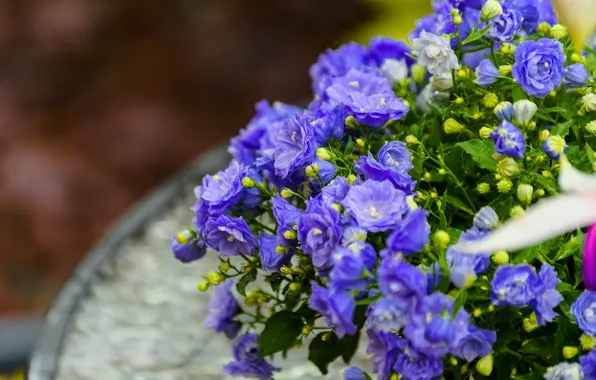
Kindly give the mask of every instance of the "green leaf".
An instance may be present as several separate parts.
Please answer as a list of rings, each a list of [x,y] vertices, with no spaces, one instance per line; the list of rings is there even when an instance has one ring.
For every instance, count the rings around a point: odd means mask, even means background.
[[[473,29],[472,33],[470,33],[466,39],[462,42],[462,46],[478,40],[484,36],[490,28],[490,24],[479,30]]]
[[[445,196],[447,203],[464,212],[474,217],[475,213],[466,205],[467,204],[458,198],[450,195],[446,195],[448,196]]]
[[[558,323],[557,332],[555,333],[554,342],[555,347],[558,352],[558,357],[562,356],[561,351],[564,346],[573,345],[572,341],[573,342],[578,342],[581,332],[578,326],[574,324],[568,319],[564,317],[558,317]]]
[[[518,102],[516,101],[527,99],[527,96],[524,90],[519,86],[517,86],[513,89],[512,93],[512,97],[514,102]]]
[[[259,353],[261,357],[267,357],[288,348],[292,347],[302,332],[303,326],[302,319],[296,314],[290,311],[283,310],[272,315],[266,322],[264,330],[261,332],[259,342]]]
[[[330,334],[326,332],[317,335],[313,340],[309,346],[309,351],[308,360],[317,366],[323,375],[328,375],[328,365],[333,362],[342,355],[342,349],[339,345],[339,341],[336,335],[332,333]],[[323,341],[323,336],[329,335],[327,339]]]
[[[370,297],[357,301],[356,304],[358,306],[366,306],[374,303],[382,297],[379,295],[375,295],[377,296]]]
[[[465,289],[461,289],[463,290],[460,290],[458,295],[454,303],[452,315],[452,319],[453,317],[454,319],[460,309],[464,306],[467,299],[467,292]]]
[[[572,121],[568,121],[564,123],[563,123],[553,126],[550,130],[550,135],[554,135],[562,137],[566,137],[569,133],[570,128]],[[555,108],[559,108],[561,107],[557,107]]]
[[[531,340],[522,345],[519,351],[520,353],[530,355],[534,355],[538,356],[544,360],[548,360],[558,355],[552,342],[552,336],[549,336]]]
[[[537,173],[531,173],[533,174],[533,178],[538,184],[542,185],[547,192],[551,195],[555,195],[559,193],[558,187],[553,179],[543,177],[541,174]]]
[[[339,346],[342,347],[341,356],[345,364],[349,365],[354,355],[357,350],[360,339],[360,330],[354,335],[347,335],[339,341]]]
[[[236,285],[236,289],[240,295],[244,296],[245,298],[246,294],[246,288],[248,284],[256,280],[257,276],[257,270],[253,269],[242,277],[237,283]]]
[[[591,164],[594,168],[594,166],[596,162],[594,155],[594,151],[592,149],[589,144],[586,144],[586,154],[588,158],[588,160]]]
[[[481,168],[491,170],[491,171],[495,170],[497,166],[497,162],[493,159],[492,155],[494,154],[494,143],[490,140],[477,140],[471,140],[464,142],[458,144],[465,152],[469,154],[472,158]]]

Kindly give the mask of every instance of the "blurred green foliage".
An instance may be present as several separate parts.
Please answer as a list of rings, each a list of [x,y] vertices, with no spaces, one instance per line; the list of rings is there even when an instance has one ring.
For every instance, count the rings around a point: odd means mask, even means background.
[[[431,4],[431,0],[358,0],[362,3],[370,7],[374,10],[374,17],[366,23],[344,36],[344,42],[349,41],[354,41],[366,44],[371,37],[381,35],[391,36],[398,39],[401,38],[407,39],[408,34],[415,26],[415,21],[421,17],[432,12]]]

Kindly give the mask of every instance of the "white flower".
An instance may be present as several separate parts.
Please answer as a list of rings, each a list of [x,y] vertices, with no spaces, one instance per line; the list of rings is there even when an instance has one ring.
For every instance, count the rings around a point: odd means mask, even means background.
[[[413,52],[418,58],[418,63],[426,68],[432,75],[440,75],[458,67],[458,59],[454,52],[451,48],[449,40],[443,37],[432,33],[428,33],[424,30],[420,33],[420,37],[413,40]]]
[[[445,73],[438,75],[434,75],[431,80],[431,81],[436,89],[440,91],[450,91],[453,87],[454,83],[453,82],[453,77],[450,72],[445,72]]]
[[[522,217],[511,219],[504,223],[501,228],[494,230],[488,238],[471,242],[463,242],[457,245],[457,251],[473,254],[477,252],[494,252],[502,250],[511,252],[533,246],[547,240],[591,225],[596,223],[596,175],[589,175],[579,171],[571,166],[565,155],[561,155],[559,180],[559,185],[565,193],[552,197],[544,198],[528,209]]]
[[[408,67],[405,61],[406,60],[387,59],[386,58],[381,67],[381,70],[385,76],[387,76],[391,81],[396,82],[400,82],[406,80],[408,76]]]
[[[567,363],[563,362],[556,365],[549,370],[544,376],[545,379],[550,380],[583,380],[584,378],[583,372],[581,367],[579,363]]]
[[[529,100],[523,99],[518,101],[513,104],[515,120],[519,125],[523,126],[527,126],[532,120],[537,110],[537,105],[533,102]]]

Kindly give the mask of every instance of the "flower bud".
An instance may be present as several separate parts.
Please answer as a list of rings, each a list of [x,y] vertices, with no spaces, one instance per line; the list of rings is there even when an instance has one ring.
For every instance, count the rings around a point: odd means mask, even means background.
[[[530,317],[526,318],[524,318],[523,323],[523,327],[526,332],[531,332],[537,329],[538,327],[536,315],[534,312]]]
[[[593,337],[585,334],[581,334],[583,335],[580,338],[580,343],[582,347],[583,350],[588,351],[593,349],[596,345],[596,338]]]
[[[357,177],[355,175],[351,174],[347,176],[346,182],[350,185],[351,185],[355,184]]]
[[[527,128],[532,131],[536,129],[537,125],[535,121],[533,121],[528,124]]]
[[[512,183],[509,179],[501,179],[497,184],[497,190],[501,193],[508,193],[511,189],[513,184]]]
[[[457,288],[462,289],[468,289],[472,287],[477,278],[477,276],[473,268],[466,266],[456,266],[451,268],[450,277],[451,281]]]
[[[255,183],[254,180],[249,177],[245,177],[243,178],[242,179],[242,185],[246,188],[253,188],[255,187]]]
[[[419,64],[415,64],[411,66],[410,71],[411,69],[412,78],[416,84],[422,84],[424,81],[426,75],[426,71],[425,67]]]
[[[447,231],[442,230],[438,230],[434,233],[433,238],[433,240],[436,246],[444,248],[449,244],[450,240],[450,236]]]
[[[498,69],[501,76],[508,76],[512,71],[512,65],[500,65]]]
[[[315,164],[308,165],[305,170],[305,173],[307,177],[314,178],[320,172],[320,168],[318,164],[315,163]]]
[[[385,59],[381,67],[381,72],[387,76],[391,81],[396,82],[403,83],[407,79],[408,75],[408,66],[404,59],[399,59],[401,60],[388,58],[389,59]]]
[[[289,247],[280,245],[278,245],[275,250],[277,254],[285,254],[289,249]]]
[[[406,136],[405,140],[407,144],[417,144],[421,142],[416,138],[416,137],[412,135],[407,135],[409,136]]]
[[[479,132],[481,138],[484,139],[490,139],[491,137],[491,133],[492,133],[494,129],[487,127],[482,127]]]
[[[495,306],[491,304],[491,306],[490,304],[487,310],[490,312],[494,312],[496,308],[495,307]]]
[[[290,189],[286,188],[284,188],[281,192],[281,194],[282,198],[286,199],[291,197],[293,194],[293,193]]]
[[[321,147],[317,149],[316,153],[316,157],[321,160],[324,161],[330,161],[331,159],[331,155],[329,151],[325,148],[323,147]]]
[[[468,77],[468,73],[464,68],[460,68],[459,70],[458,68],[457,76],[461,79],[466,79]]]
[[[284,238],[288,240],[292,240],[296,239],[297,236],[295,231],[291,230],[286,230],[283,234]]]
[[[551,29],[551,25],[550,24],[546,22],[543,22],[538,25],[537,30],[540,34],[546,35],[550,34]]]
[[[433,84],[434,88],[440,91],[450,91],[453,87],[454,83],[453,82],[453,78],[450,71],[448,71],[444,73],[439,75],[434,75],[431,80]]]
[[[585,127],[586,131],[594,135],[596,135],[596,120],[591,120]]]
[[[308,335],[312,330],[312,326],[307,324],[307,325],[304,326],[302,331],[303,335]]]
[[[542,176],[546,178],[551,178],[552,176],[550,172],[546,170],[545,170],[541,172]]]
[[[430,181],[431,179],[431,174],[428,172],[426,172],[423,177],[425,181]]]
[[[185,245],[191,242],[195,237],[195,236],[194,232],[188,229],[185,229],[176,234],[176,239],[180,244]]]
[[[519,166],[517,162],[513,158],[509,157],[505,157],[497,163],[497,170],[496,168],[497,173],[503,177],[508,178],[515,176],[519,171]]]
[[[538,197],[541,197],[545,195],[545,191],[542,189],[538,189],[535,191],[535,195]]]
[[[524,100],[520,100],[514,103],[513,105],[515,117],[515,121],[521,126],[527,126],[532,120],[537,110],[537,105],[533,102],[529,100],[525,99]]]
[[[481,21],[487,21],[499,16],[503,13],[502,5],[496,0],[489,0],[482,6],[481,13]]]
[[[555,160],[559,160],[562,154],[564,154],[567,148],[567,143],[566,145],[565,139],[559,136],[550,136],[544,141],[543,148],[545,152],[551,159]]]
[[[517,197],[521,202],[526,204],[530,204],[532,200],[534,190],[532,186],[528,184],[519,184],[517,190]]]
[[[505,265],[509,263],[509,254],[505,251],[497,251],[499,252],[495,252],[492,256],[492,260],[495,264],[500,265]]]
[[[343,209],[342,205],[335,203],[333,203],[329,206],[332,208],[337,211],[337,212],[341,214],[343,210]]]
[[[208,280],[207,279],[203,279],[198,283],[198,287],[199,291],[204,292],[206,292],[209,288],[210,284]]]
[[[564,38],[568,35],[567,30],[563,25],[559,24],[555,24],[551,29],[550,34],[550,36],[558,40],[560,40]]]
[[[511,120],[514,110],[513,106],[510,102],[504,101],[506,102],[501,102],[496,105],[494,109],[494,113],[500,121],[507,120]]]
[[[525,210],[520,206],[514,206],[510,211],[510,216],[513,218],[519,217],[525,214]]]
[[[581,100],[582,109],[586,112],[591,112],[596,111],[596,94],[591,93],[587,93],[589,94],[584,95]]]
[[[284,265],[284,266],[281,267],[280,272],[287,275],[293,274],[293,273],[292,269]]]
[[[501,54],[506,55],[511,54],[512,52],[512,45],[508,43],[503,43],[500,48],[499,50]]]
[[[492,108],[496,107],[499,102],[497,95],[491,92],[491,93],[486,94],[483,99],[483,105],[487,108]]]
[[[450,134],[463,132],[465,129],[465,127],[454,119],[450,118],[444,121],[444,129],[445,133]]]
[[[363,148],[365,145],[365,141],[361,138],[357,138],[355,142],[357,146]]]
[[[225,276],[222,273],[218,272],[212,271],[208,274],[207,278],[210,284],[216,286],[220,284],[225,280]]]
[[[550,132],[547,130],[543,130],[542,132],[541,130],[540,139],[541,141],[545,141],[550,135]]]
[[[565,346],[562,351],[564,359],[571,359],[579,354],[579,350],[577,347]]]
[[[482,310],[480,308],[476,308],[473,312],[473,316],[476,318],[478,318],[482,316]]]
[[[443,168],[439,169],[438,173],[441,175],[446,175],[447,173],[448,172],[444,169]]]
[[[481,183],[477,185],[476,190],[478,193],[484,195],[489,193],[490,191],[490,185],[487,183]]]
[[[258,305],[257,297],[255,296],[247,296],[244,301],[246,305],[250,307]]]
[[[231,267],[229,263],[225,261],[222,261],[219,266],[220,271],[224,273],[226,273]]]
[[[480,229],[484,229],[486,230],[495,228],[498,224],[499,220],[498,216],[493,208],[489,206],[486,206],[481,208],[475,216],[473,222],[474,226]]]
[[[294,283],[290,283],[289,288],[290,291],[295,292],[299,292],[301,289],[301,284],[293,282]]]
[[[489,354],[478,361],[476,365],[477,372],[484,376],[490,376],[492,372],[494,362],[492,354]]]

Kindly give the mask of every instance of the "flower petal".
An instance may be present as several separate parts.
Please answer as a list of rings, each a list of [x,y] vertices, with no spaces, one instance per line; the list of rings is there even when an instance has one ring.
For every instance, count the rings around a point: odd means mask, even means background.
[[[559,185],[564,192],[574,192],[578,193],[583,192],[596,192],[596,175],[588,175],[574,168],[569,162],[566,156],[562,155],[560,160],[561,170],[558,179]]]

